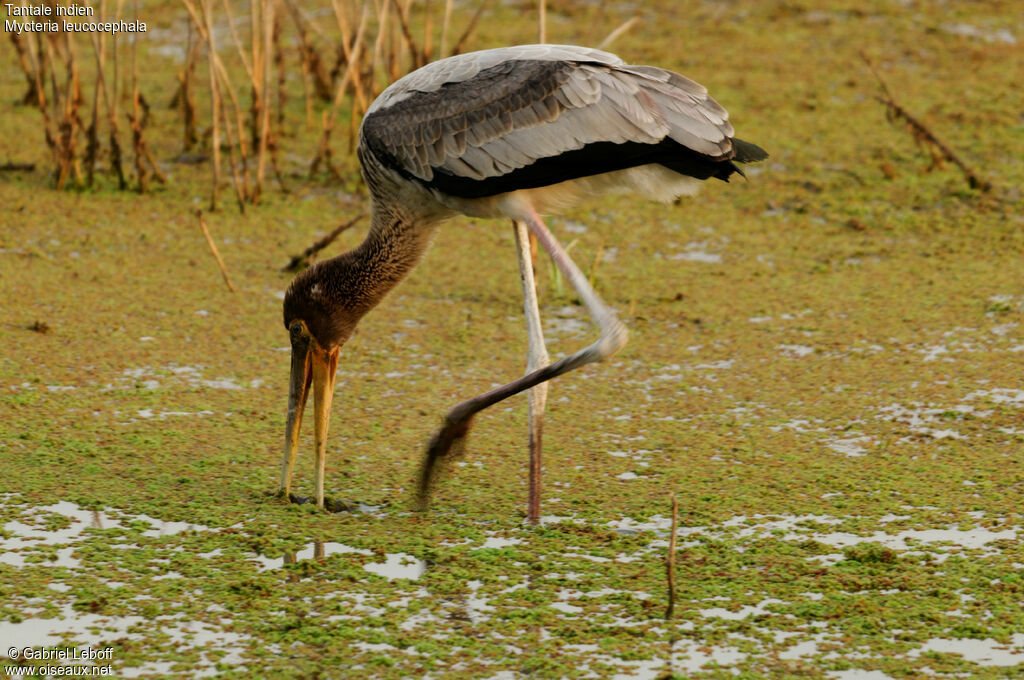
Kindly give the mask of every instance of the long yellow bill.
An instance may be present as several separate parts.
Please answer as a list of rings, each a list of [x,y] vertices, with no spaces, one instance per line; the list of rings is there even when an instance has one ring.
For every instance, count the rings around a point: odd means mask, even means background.
[[[322,509],[324,505],[324,481],[326,457],[326,442],[338,360],[339,348],[328,351],[322,350],[308,334],[292,332],[292,349],[287,418],[281,475],[280,496],[291,499],[292,474],[298,447],[299,433],[311,382],[313,386],[316,454],[315,469],[317,507]]]

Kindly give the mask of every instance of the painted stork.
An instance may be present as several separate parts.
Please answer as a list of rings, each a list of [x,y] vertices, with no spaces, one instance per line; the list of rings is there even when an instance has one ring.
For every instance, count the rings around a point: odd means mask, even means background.
[[[358,155],[372,201],[372,221],[366,240],[352,251],[314,265],[295,278],[286,293],[283,312],[292,347],[288,410],[279,493],[289,499],[302,415],[311,383],[314,395],[317,505],[323,508],[326,441],[339,351],[361,319],[417,265],[440,222],[459,213],[477,218],[511,218],[515,231],[528,335],[528,363],[524,377],[455,405],[430,443],[421,469],[420,498],[425,503],[438,461],[462,445],[476,412],[528,389],[530,473],[528,516],[535,523],[539,517],[541,434],[548,379],[617,353],[627,341],[627,329],[595,291],[546,226],[540,215],[560,211],[583,199],[611,191],[627,191],[665,202],[696,191],[700,179],[724,179],[741,172],[735,163],[760,161],[768,156],[759,146],[736,139],[726,111],[697,82],[656,67],[629,65],[613,54],[586,47],[542,44],[493,49],[450,57],[430,64],[392,83],[370,106],[360,128]],[[577,293],[601,334],[594,343],[551,364],[544,344],[527,235],[533,234]]]

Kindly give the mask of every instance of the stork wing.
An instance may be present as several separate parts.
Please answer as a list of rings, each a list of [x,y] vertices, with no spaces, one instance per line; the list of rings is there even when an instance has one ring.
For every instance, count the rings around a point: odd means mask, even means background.
[[[609,53],[564,46],[529,46],[481,52],[439,61],[394,83],[370,108],[361,128],[361,144],[383,163],[407,177],[450,194],[465,197],[479,197],[652,162],[703,178],[722,172],[719,166],[733,156],[732,129],[726,111],[708,96],[704,87],[678,74],[648,66],[629,66]]]

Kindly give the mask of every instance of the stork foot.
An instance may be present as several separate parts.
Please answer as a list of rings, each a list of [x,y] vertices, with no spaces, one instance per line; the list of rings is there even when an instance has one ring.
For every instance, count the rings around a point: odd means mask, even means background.
[[[267,492],[267,495],[274,497],[274,498],[294,504],[304,504],[314,502],[314,498],[307,496],[302,496],[292,493],[287,493],[283,490],[279,490],[276,492]]]
[[[315,503],[315,498],[311,496],[302,496],[292,493],[287,494],[287,499],[282,489],[276,492],[265,492],[265,495],[293,504],[300,505]],[[324,508],[327,512],[334,513],[346,512],[354,510],[357,506],[348,502],[328,497],[324,499]]]

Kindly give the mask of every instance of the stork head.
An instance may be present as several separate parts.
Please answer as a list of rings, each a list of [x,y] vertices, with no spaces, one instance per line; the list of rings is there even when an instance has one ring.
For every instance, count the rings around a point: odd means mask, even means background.
[[[340,349],[352,334],[360,319],[383,299],[413,267],[425,248],[432,230],[428,228],[415,229],[388,214],[373,212],[374,223],[365,241],[355,249],[331,259],[319,262],[296,277],[285,294],[282,319],[290,334],[291,352],[288,411],[280,492],[286,497],[290,496],[291,472],[297,448],[302,415],[311,384],[313,388],[317,461],[317,502],[323,508],[323,465],[332,396]]]
[[[280,492],[286,498],[290,496],[292,470],[297,449],[302,417],[312,384],[315,418],[315,442],[317,454],[317,504],[323,508],[323,481],[326,440],[340,348],[351,335],[362,313],[359,293],[351,288],[351,266],[342,258],[316,264],[297,276],[285,294],[283,319],[290,336],[291,354],[288,406]]]

